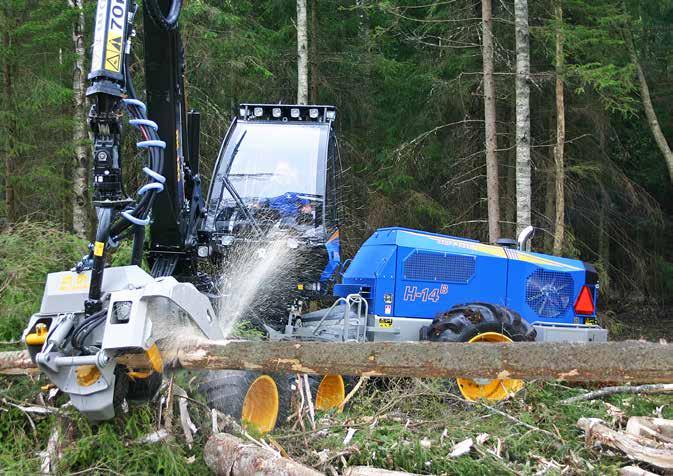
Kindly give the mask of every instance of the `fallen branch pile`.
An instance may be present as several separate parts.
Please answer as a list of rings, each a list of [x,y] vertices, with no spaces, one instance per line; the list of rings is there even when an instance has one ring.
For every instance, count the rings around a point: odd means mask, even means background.
[[[609,382],[638,382],[663,383],[673,381],[673,345],[633,341],[598,343],[571,343],[533,342],[506,344],[482,343],[384,342],[351,343],[242,341],[238,340],[224,341],[197,340],[182,343],[178,349],[164,349],[164,362],[168,367],[195,369],[242,369],[279,372],[376,376],[425,377],[506,378]],[[16,374],[35,371],[26,354],[22,352],[0,353],[0,374]],[[135,354],[120,357],[118,361],[139,369],[145,362]]]
[[[610,428],[602,420],[595,418],[580,418],[577,423],[578,427],[585,431],[587,443],[605,445],[622,451],[631,459],[641,461],[665,470],[673,469],[673,420],[667,420],[659,418],[641,417],[631,417],[628,422],[625,431],[618,431]]]

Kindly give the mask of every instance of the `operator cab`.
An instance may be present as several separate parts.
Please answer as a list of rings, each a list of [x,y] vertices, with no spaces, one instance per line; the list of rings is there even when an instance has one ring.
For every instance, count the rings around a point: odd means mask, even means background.
[[[332,124],[337,111],[332,106],[261,105],[241,104],[238,116],[230,128],[221,147],[208,197],[208,212],[204,229],[217,235],[220,245],[230,243],[232,238],[253,237],[260,231],[266,234],[274,229],[281,230],[297,239],[316,245],[324,244],[337,228],[336,199],[336,181],[338,177],[336,163],[336,147]]]
[[[207,199],[207,214],[200,232],[199,256],[207,255],[224,269],[237,267],[236,260],[251,250],[264,250],[270,242],[285,241],[294,258],[284,265],[283,284],[273,281],[273,295],[279,307],[277,314],[285,316],[289,304],[298,300],[305,304],[328,293],[336,277],[340,262],[340,246],[338,228],[338,197],[340,169],[336,139],[333,127],[336,111],[334,106],[259,104],[242,104],[223,141],[215,167]],[[269,306],[265,304],[265,313],[269,315]]]

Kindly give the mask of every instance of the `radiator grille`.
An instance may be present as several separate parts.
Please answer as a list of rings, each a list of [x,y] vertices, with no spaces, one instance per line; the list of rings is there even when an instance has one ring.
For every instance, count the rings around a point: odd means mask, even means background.
[[[526,281],[525,295],[528,306],[539,316],[545,318],[553,318],[562,315],[570,305],[573,293],[574,283],[572,276],[568,273],[549,271],[538,269],[529,276]]]
[[[409,280],[467,284],[475,273],[475,257],[449,254],[420,251],[416,251],[404,260],[404,279]]]

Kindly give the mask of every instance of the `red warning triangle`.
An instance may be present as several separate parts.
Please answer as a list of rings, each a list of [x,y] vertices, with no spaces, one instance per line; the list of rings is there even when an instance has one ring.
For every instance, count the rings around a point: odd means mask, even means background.
[[[590,315],[594,314],[595,308],[593,298],[589,289],[587,286],[583,286],[578,297],[574,307],[576,314]]]

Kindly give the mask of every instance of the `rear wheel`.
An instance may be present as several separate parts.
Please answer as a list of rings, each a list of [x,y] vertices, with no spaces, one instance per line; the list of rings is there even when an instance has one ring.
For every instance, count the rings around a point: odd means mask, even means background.
[[[535,339],[536,331],[517,313],[502,306],[486,303],[472,303],[455,307],[435,319],[429,329],[428,338],[433,341],[446,342],[466,342],[473,343],[480,342],[497,343],[517,341],[531,341]],[[474,379],[458,378],[456,381],[460,391],[464,398],[471,401],[479,399],[496,400],[501,400],[519,391],[523,386],[523,381],[512,379]]]
[[[198,389],[205,395],[209,406],[229,415],[246,428],[250,428],[261,434],[267,433],[285,421],[288,415],[290,403],[290,392],[288,380],[285,376],[264,374],[247,371],[224,370],[207,373]]]

